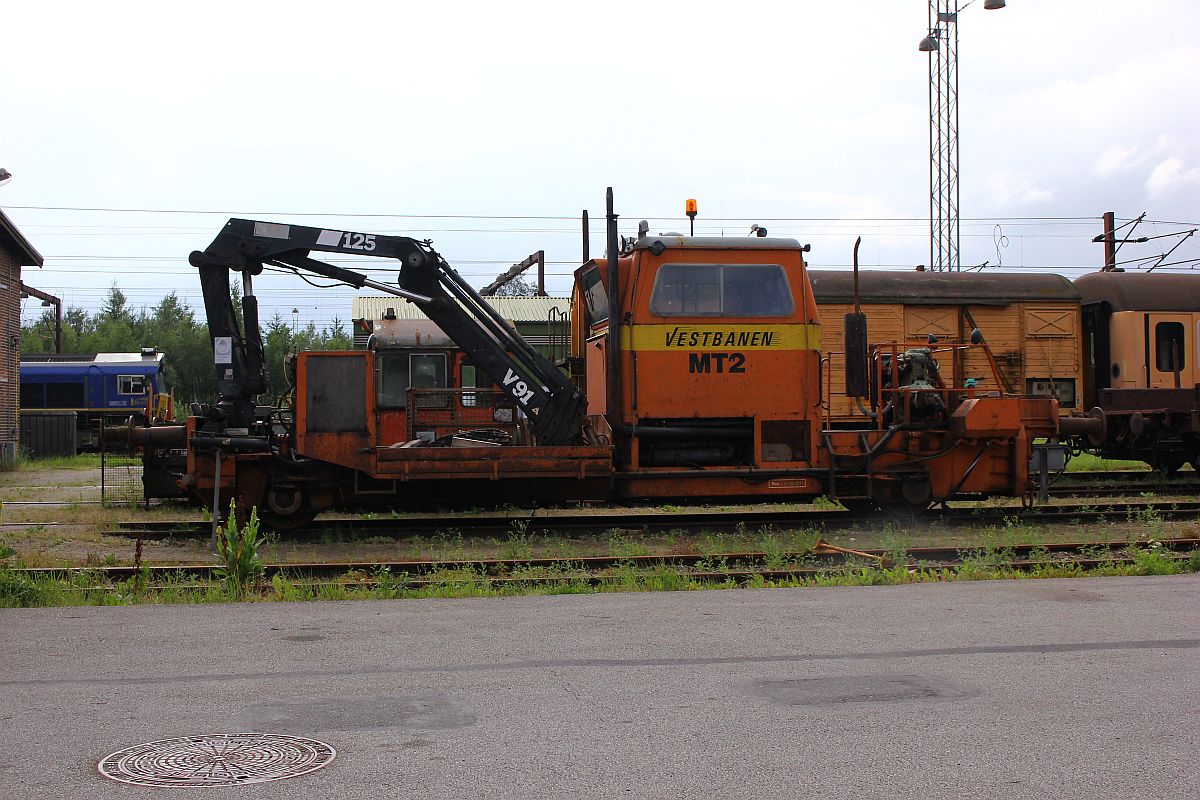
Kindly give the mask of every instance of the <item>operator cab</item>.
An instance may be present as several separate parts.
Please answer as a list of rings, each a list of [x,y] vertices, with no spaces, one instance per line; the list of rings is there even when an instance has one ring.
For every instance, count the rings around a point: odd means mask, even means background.
[[[808,282],[802,246],[794,239],[698,237],[664,235],[639,237],[619,258],[621,326],[618,382],[622,399],[618,426],[630,437],[628,469],[788,466],[809,464],[813,456],[813,431],[820,418],[820,335],[817,311]],[[589,411],[605,412],[609,310],[607,260],[594,260],[577,270],[576,350],[585,367]]]

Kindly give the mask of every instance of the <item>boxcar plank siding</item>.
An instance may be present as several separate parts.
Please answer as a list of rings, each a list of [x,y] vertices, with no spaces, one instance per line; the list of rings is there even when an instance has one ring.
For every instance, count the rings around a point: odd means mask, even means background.
[[[943,341],[968,342],[973,328],[978,325],[1011,392],[1026,393],[1027,379],[1074,379],[1077,392],[1082,391],[1079,307],[1064,305],[1062,299],[1052,303],[1027,300],[1006,305],[968,305],[964,306],[888,303],[863,304],[868,318],[868,341],[881,346],[896,340],[903,347],[925,347],[930,332]],[[823,347],[830,354],[825,393],[833,421],[864,423],[866,418],[857,410],[854,399],[844,397],[844,363],[841,320],[854,307],[846,303],[821,303],[819,307],[824,328]],[[951,358],[946,354],[939,359],[944,381],[977,378],[980,391],[997,391],[1007,388],[997,384],[990,361],[982,349],[972,349],[964,356],[960,375],[951,375]]]

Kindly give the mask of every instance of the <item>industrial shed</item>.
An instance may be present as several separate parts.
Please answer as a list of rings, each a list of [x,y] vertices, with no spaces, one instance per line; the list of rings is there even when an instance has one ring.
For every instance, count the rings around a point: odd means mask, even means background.
[[[565,359],[569,340],[570,299],[565,297],[505,297],[489,296],[484,298],[503,318],[512,322],[520,335],[542,353],[555,360]],[[401,298],[389,296],[360,296],[353,299],[352,312],[355,348],[365,348],[376,321],[389,318],[419,320],[427,319],[418,306]]]

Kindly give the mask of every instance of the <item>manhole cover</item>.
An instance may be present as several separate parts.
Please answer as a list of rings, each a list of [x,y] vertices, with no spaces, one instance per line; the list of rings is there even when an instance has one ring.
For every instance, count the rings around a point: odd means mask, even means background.
[[[101,760],[98,765],[100,773],[113,780],[140,786],[227,786],[260,783],[294,777],[320,769],[333,761],[337,753],[332,746],[315,740],[278,734],[239,733],[181,737],[138,745],[115,752]]]

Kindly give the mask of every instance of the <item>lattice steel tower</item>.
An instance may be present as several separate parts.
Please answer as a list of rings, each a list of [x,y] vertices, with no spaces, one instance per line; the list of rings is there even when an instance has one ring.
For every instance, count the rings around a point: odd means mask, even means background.
[[[958,0],[929,0],[928,24],[929,33],[919,44],[920,51],[929,53],[928,83],[930,122],[929,146],[930,162],[930,270],[960,270],[959,180],[958,45],[957,21],[959,13],[976,1],[971,0],[960,8]],[[984,9],[993,10],[1005,7],[1005,0],[985,0]]]

